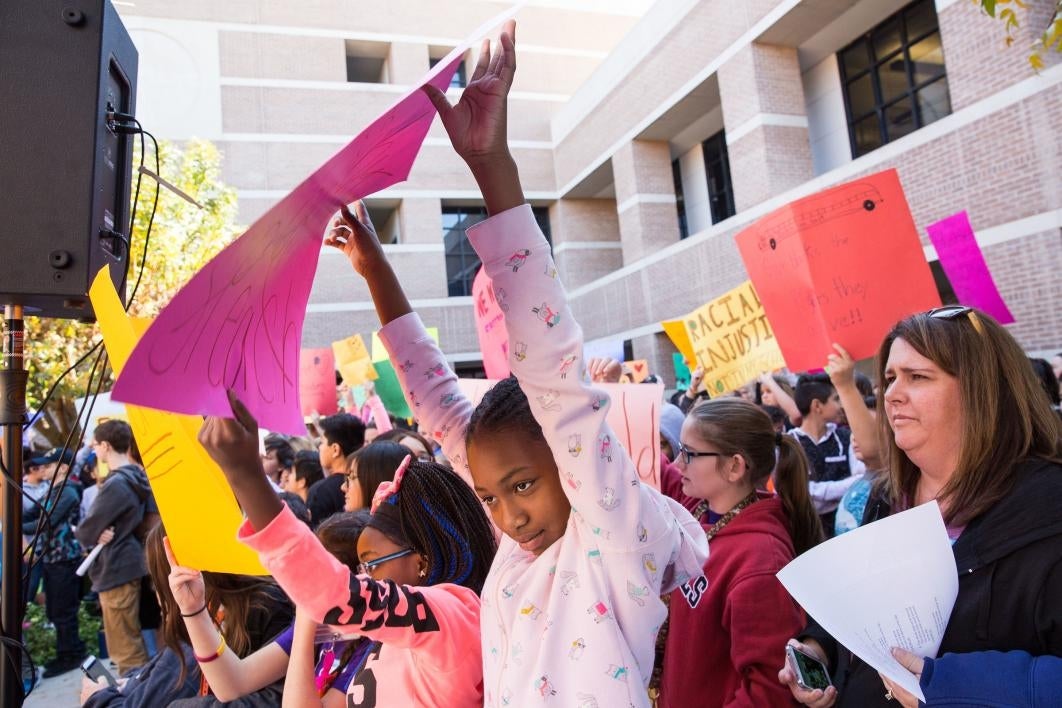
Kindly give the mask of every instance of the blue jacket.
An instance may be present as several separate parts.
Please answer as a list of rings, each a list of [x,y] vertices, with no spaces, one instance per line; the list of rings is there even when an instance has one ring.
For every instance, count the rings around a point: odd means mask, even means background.
[[[925,704],[930,707],[1001,708],[1035,708],[1062,705],[1062,657],[1047,655],[1035,657],[1024,651],[984,651],[957,654],[949,653],[938,659],[926,659],[920,683],[927,700]]]

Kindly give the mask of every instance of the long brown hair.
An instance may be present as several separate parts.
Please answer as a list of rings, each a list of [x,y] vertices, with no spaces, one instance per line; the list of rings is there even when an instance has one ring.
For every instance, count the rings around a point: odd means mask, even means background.
[[[812,504],[808,488],[809,473],[807,459],[799,443],[790,437],[776,433],[770,417],[761,407],[743,399],[727,397],[708,400],[694,407],[689,415],[697,425],[698,432],[703,439],[710,442],[724,455],[739,455],[744,459],[752,482],[756,483],[765,479],[775,470],[775,489],[782,502],[789,525],[789,532],[797,556],[823,540],[821,521]],[[778,451],[777,464],[775,452],[776,447]]]
[[[1024,352],[1010,334],[990,316],[976,309],[950,318],[932,317],[927,313],[913,315],[898,322],[884,338],[877,357],[878,375],[884,389],[886,364],[894,341],[900,339],[959,381],[961,414],[955,418],[960,428],[960,452],[957,467],[937,498],[946,501],[944,517],[949,525],[964,525],[992,507],[1010,490],[1016,468],[1023,461],[1034,457],[1062,463],[1062,425],[1045,398]],[[885,390],[877,401],[879,422],[888,460],[889,475],[886,484],[895,508],[914,499],[921,471],[897,445],[885,411]]]
[[[206,590],[207,611],[213,618],[224,606],[225,620],[222,632],[227,648],[243,658],[253,650],[248,629],[248,618],[253,610],[269,610],[278,595],[275,583],[268,578],[203,571]],[[163,645],[183,657],[182,645],[191,644],[180,611],[170,589],[168,579],[170,569],[163,543],[166,533],[160,522],[148,534],[145,545],[148,569],[159,600],[162,621],[160,632]],[[180,674],[174,686],[182,685],[187,675],[186,667],[182,657]]]

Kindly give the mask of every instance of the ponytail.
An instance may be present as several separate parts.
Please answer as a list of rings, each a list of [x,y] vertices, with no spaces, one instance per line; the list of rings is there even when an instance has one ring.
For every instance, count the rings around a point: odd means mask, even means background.
[[[783,504],[790,526],[790,533],[794,546],[795,555],[800,555],[822,541],[824,537],[821,520],[812,503],[809,491],[809,473],[807,459],[803,449],[797,440],[788,435],[780,435],[777,439],[779,451],[778,461],[775,470],[775,489]]]

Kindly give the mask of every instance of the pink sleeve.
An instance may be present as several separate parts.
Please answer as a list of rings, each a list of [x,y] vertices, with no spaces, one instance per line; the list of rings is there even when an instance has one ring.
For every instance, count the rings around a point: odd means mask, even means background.
[[[605,419],[610,402],[607,394],[586,382],[582,331],[571,312],[546,241],[539,230],[530,206],[524,205],[496,215],[468,229],[468,237],[483,262],[505,316],[510,344],[510,365],[551,448],[562,477],[563,488],[580,517],[602,538],[611,538],[611,544],[626,545],[658,538],[676,523],[663,504],[647,503],[635,466]]]
[[[367,576],[354,574],[326,550],[311,530],[286,508],[261,531],[256,533],[247,521],[239,529],[239,539],[258,553],[265,567],[298,607],[309,612],[313,619],[326,624],[351,628],[363,635],[390,645],[408,648],[420,648],[430,643],[440,664],[459,663],[469,651],[467,637],[474,637],[477,649],[479,644],[478,615],[478,600],[471,589],[448,584],[426,587],[399,586],[392,582],[378,582]]]
[[[418,314],[413,311],[390,322],[379,331],[380,338],[388,352],[411,409],[423,432],[441,444],[443,451],[455,470],[469,485],[473,486],[467,463],[465,445],[465,430],[474,408],[460,389],[457,378],[435,341],[428,334]]]

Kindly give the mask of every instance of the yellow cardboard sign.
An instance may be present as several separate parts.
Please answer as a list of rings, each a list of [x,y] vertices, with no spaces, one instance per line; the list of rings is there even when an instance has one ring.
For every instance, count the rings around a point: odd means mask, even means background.
[[[751,281],[746,282],[690,313],[684,320],[696,361],[705,371],[704,386],[712,396],[736,389],[762,374],[784,367],[785,363],[771,327]]]
[[[195,569],[238,574],[268,575],[255,552],[238,541],[236,535],[243,518],[235,498],[220,469],[197,440],[202,421],[199,416],[181,415],[127,404],[126,409],[166,531],[178,562]],[[105,267],[96,277],[90,291],[90,298],[103,335],[109,359],[116,375],[122,370],[145,326],[126,315]]]
[[[345,383],[351,386],[358,386],[368,381],[377,379],[378,375],[374,368],[368,351],[362,338],[358,333],[350,337],[332,343],[336,365]]]
[[[666,321],[660,322],[665,332],[675,346],[678,351],[682,354],[686,364],[691,369],[696,368],[696,357],[684,319]]]

